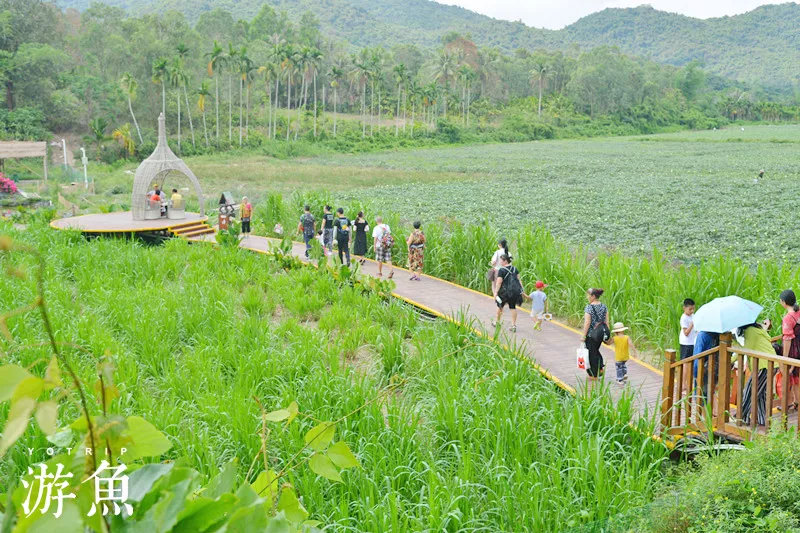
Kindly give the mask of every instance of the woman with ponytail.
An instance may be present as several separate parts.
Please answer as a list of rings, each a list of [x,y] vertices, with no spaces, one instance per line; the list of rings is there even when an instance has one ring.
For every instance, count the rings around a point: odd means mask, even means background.
[[[499,271],[502,266],[500,259],[502,255],[510,256],[507,239],[503,238],[498,241],[498,248],[494,253],[490,261],[490,265],[491,267],[487,273],[486,277],[491,283],[493,288]]]
[[[788,289],[781,292],[780,297],[780,303],[788,311],[782,320],[783,351],[782,352],[784,356],[795,359],[800,359],[800,305],[798,305],[796,296],[793,290]],[[788,389],[789,406],[788,410],[797,409],[798,405],[797,392],[800,377],[797,366],[790,372]]]

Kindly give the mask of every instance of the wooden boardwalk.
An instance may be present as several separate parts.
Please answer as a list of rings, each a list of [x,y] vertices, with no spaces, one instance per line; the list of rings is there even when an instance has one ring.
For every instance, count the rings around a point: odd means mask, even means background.
[[[500,337],[501,342],[510,345],[516,342],[541,372],[561,387],[572,393],[584,387],[586,375],[585,371],[576,369],[575,354],[581,339],[581,332],[556,321],[545,322],[541,331],[535,331],[530,315],[524,311],[519,313],[517,333],[509,332],[510,314],[506,308],[503,319],[504,323]],[[491,296],[436,278],[424,275],[421,281],[409,281],[409,272],[396,266],[393,280],[396,285],[393,295],[437,316],[456,320],[459,316],[476,320],[484,330],[490,333],[495,329],[490,324],[494,317],[496,306]],[[659,406],[662,384],[662,372],[643,362],[633,359],[628,362],[628,386],[635,392],[635,402],[640,413],[657,413]],[[624,389],[614,381],[614,354],[610,349],[603,347],[602,353],[606,364],[606,373],[612,395],[619,397]],[[267,252],[279,241],[257,236],[250,236],[242,239],[240,247],[260,252]],[[377,276],[377,264],[369,259],[361,269],[362,274]],[[294,243],[292,253],[300,259],[304,257],[305,246],[301,243]],[[191,240],[210,241],[212,236]],[[384,264],[384,277],[389,272]]]

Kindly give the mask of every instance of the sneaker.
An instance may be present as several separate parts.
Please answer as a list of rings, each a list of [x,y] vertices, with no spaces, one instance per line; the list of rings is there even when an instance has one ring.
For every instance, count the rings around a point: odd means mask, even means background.
[[[517,330],[517,326],[515,325],[513,325],[509,328],[511,332],[516,332]]]
[[[490,323],[492,327],[497,328],[503,325],[502,324],[502,323],[498,321],[492,319]]]

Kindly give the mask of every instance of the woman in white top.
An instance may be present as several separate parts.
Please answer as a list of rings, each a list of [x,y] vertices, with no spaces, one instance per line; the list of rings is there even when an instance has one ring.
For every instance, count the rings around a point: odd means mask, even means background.
[[[492,267],[487,274],[487,279],[493,284],[497,277],[497,273],[502,266],[499,258],[503,255],[510,255],[509,253],[507,240],[504,238],[498,241],[498,249],[494,253],[490,261],[490,266]]]

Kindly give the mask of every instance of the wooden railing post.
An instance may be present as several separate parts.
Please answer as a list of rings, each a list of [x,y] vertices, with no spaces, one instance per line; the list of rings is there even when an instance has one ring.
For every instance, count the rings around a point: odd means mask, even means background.
[[[676,351],[672,349],[665,350],[665,358],[663,376],[661,411],[661,420],[662,430],[665,431],[671,427],[671,418],[673,403],[673,396],[675,372],[672,366],[676,358]]]
[[[716,416],[716,425],[718,429],[723,430],[725,424],[728,420],[729,412],[730,385],[731,375],[731,358],[729,349],[731,337],[728,333],[720,336],[718,372],[719,376]]]

